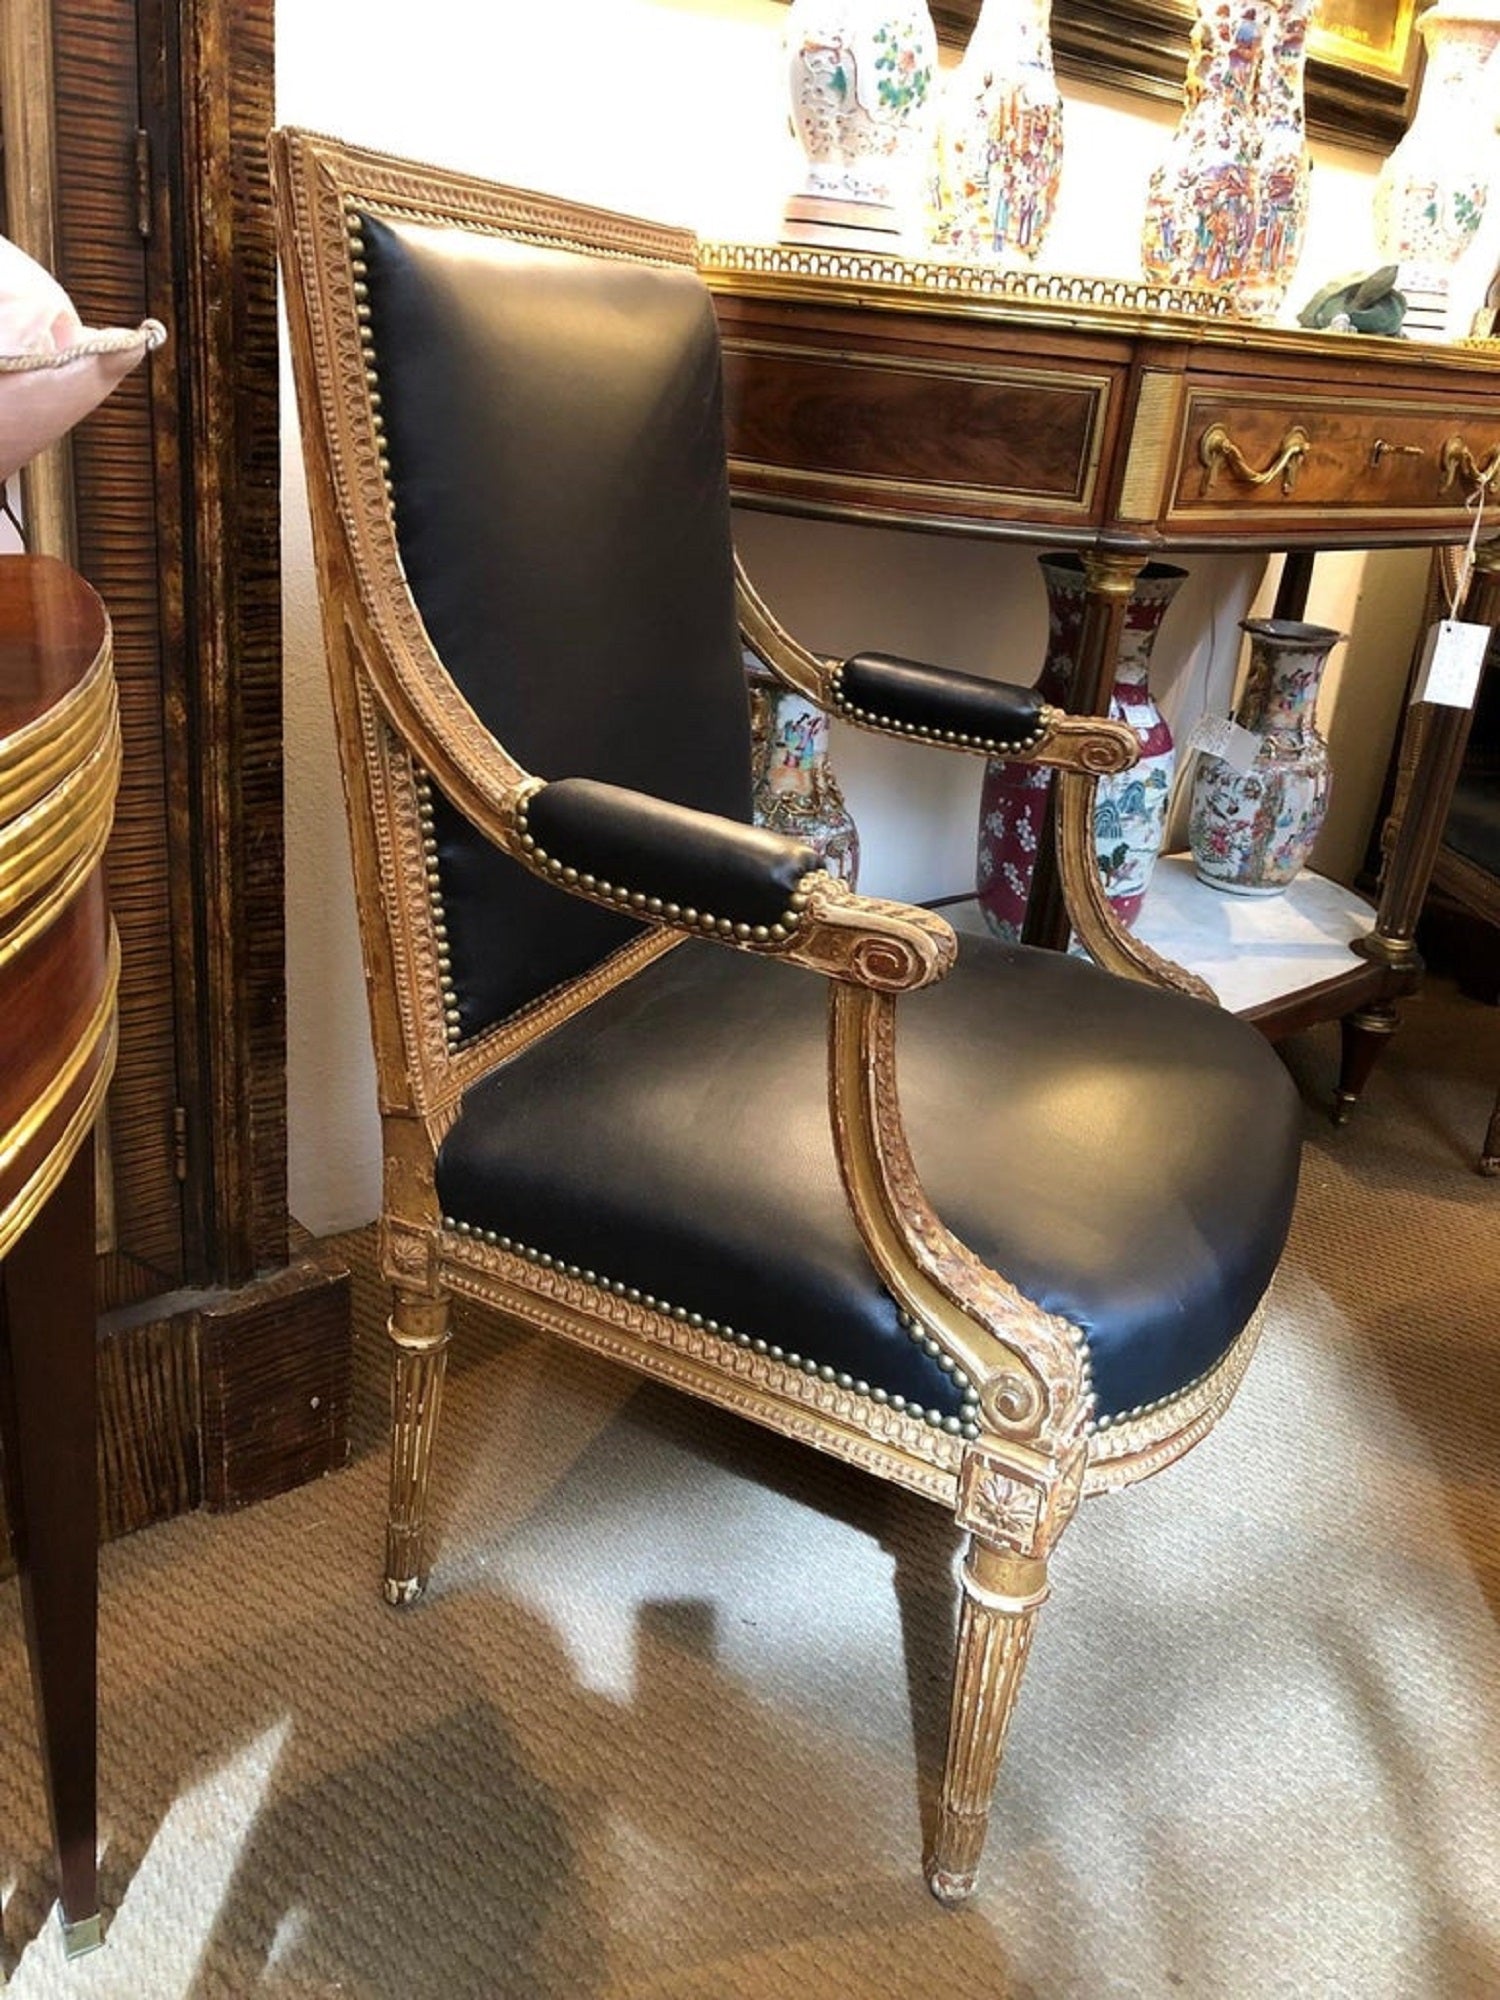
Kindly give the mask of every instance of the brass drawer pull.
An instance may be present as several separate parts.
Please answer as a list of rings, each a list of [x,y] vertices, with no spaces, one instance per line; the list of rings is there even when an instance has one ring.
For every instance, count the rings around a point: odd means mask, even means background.
[[[1461,435],[1452,435],[1444,444],[1441,455],[1441,490],[1445,491],[1459,479],[1471,490],[1488,487],[1500,471],[1500,445],[1493,447],[1482,464],[1476,461],[1467,443]]]
[[[1293,491],[1302,460],[1310,448],[1310,438],[1301,425],[1294,425],[1284,434],[1277,454],[1265,468],[1259,471],[1253,469],[1222,424],[1216,424],[1204,433],[1199,445],[1199,459],[1204,468],[1202,495],[1207,496],[1219,465],[1224,465],[1237,480],[1254,487],[1263,487],[1280,476],[1282,492],[1289,496]]]
[[[1370,463],[1372,467],[1378,466],[1385,455],[1420,457],[1425,456],[1425,447],[1413,444],[1398,445],[1393,444],[1382,438],[1377,438],[1371,450]]]

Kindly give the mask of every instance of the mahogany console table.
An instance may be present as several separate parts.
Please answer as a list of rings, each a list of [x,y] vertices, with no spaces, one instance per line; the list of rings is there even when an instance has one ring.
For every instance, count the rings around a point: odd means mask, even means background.
[[[93,1128],[114,1065],[118,946],[105,907],[99,862],[111,824],[121,753],[108,619],[94,591],[67,566],[48,557],[0,556],[0,1447],[57,1859],[61,1910],[69,1956],[101,1941],[96,1869],[96,1621],[97,1545]]]
[[[732,493],[738,502],[787,512],[1049,544],[1081,552],[1090,599],[1072,697],[1080,711],[1104,706],[1132,581],[1153,555],[1221,550],[1289,552],[1277,614],[1300,616],[1315,550],[1454,543],[1468,536],[1467,497],[1500,467],[1500,350],[1257,326],[1188,308],[1190,300],[1145,285],[969,271],[873,254],[781,247],[704,245],[701,261],[723,333]],[[1348,1111],[1396,1023],[1396,1002],[1421,976],[1414,932],[1468,731],[1467,710],[1433,709],[1409,810],[1389,858],[1377,907],[1310,874],[1251,920],[1243,901],[1197,885],[1181,862],[1164,865],[1138,926],[1147,939],[1190,964],[1272,1039],[1335,1015],[1345,1023],[1338,1105]],[[1048,842],[1034,883],[1027,938],[1057,947],[1068,931]],[[1465,614],[1487,624],[1500,617],[1500,567],[1478,571]]]

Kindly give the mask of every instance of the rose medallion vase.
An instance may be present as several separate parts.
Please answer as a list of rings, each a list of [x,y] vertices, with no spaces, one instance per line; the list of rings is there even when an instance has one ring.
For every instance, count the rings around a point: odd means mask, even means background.
[[[1050,224],[1057,199],[1063,157],[1063,107],[1055,75],[1050,34],[1051,0],[984,0],[970,42],[942,92],[936,146],[931,234],[934,249],[970,261],[1002,261],[1036,257]]]
[[[1135,581],[1126,614],[1108,716],[1131,724],[1141,738],[1142,758],[1131,770],[1099,779],[1096,795],[1095,840],[1101,875],[1114,912],[1127,927],[1137,918],[1161,844],[1172,784],[1175,755],[1171,733],[1151,695],[1148,680],[1151,655],[1163,617],[1187,572],[1165,563],[1149,563]],[[1044,828],[1050,773],[1017,763],[993,758],[987,763],[981,793],[976,893],[989,930],[1012,943],[1021,937],[1037,850]],[[1082,562],[1072,555],[1046,555],[1040,561],[1048,596],[1048,650],[1037,688],[1049,701],[1065,705],[1079,649],[1086,605],[1086,582]]]
[[[1184,94],[1184,110],[1165,157],[1150,178],[1142,245],[1144,275],[1157,282],[1233,297],[1245,280],[1257,234],[1257,164],[1260,150],[1259,81],[1263,54],[1275,30],[1277,0],[1199,0]]]
[[[1234,720],[1261,740],[1254,763],[1242,773],[1215,755],[1200,754],[1191,792],[1189,842],[1198,878],[1213,887],[1249,897],[1281,894],[1303,867],[1326,817],[1331,779],[1328,746],[1316,728],[1316,704],[1329,652],[1345,636],[1330,628],[1288,620],[1242,620],[1251,645],[1247,682]]]
[[[1432,338],[1444,337],[1452,268],[1475,237],[1485,210],[1496,105],[1492,57],[1500,32],[1500,6],[1493,0],[1440,0],[1416,21],[1426,45],[1426,66],[1414,121],[1379,172],[1373,197],[1376,238],[1382,259],[1397,265],[1396,285],[1407,300],[1406,332]]]
[[[1234,297],[1237,308],[1250,317],[1271,317],[1282,304],[1299,260],[1306,228],[1311,165],[1307,146],[1304,91],[1307,31],[1319,0],[1280,0],[1259,67],[1254,102],[1256,131],[1254,231],[1242,279]]]
[[[927,116],[937,69],[936,37],[925,0],[793,0],[786,24],[785,43],[793,127],[805,156],[805,181],[786,203],[783,234],[793,241],[895,248],[917,207],[930,139]]]
[[[858,873],[859,843],[856,825],[846,806],[828,757],[829,718],[815,704],[779,685],[770,685],[757,676],[751,683],[753,750],[752,814],[757,825],[807,842],[819,855],[827,871],[854,888]]]

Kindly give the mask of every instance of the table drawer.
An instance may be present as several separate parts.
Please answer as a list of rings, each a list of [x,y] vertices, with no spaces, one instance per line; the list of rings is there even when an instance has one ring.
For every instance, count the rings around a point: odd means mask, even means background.
[[[1005,360],[922,358],[730,336],[724,340],[726,415],[733,487],[737,497],[758,496],[900,521],[1088,523],[1100,510],[1099,470],[1115,381],[1110,371],[1069,370]]]
[[[1184,402],[1175,475],[1164,526],[1185,525],[1218,515],[1270,515],[1302,522],[1332,518],[1352,527],[1364,519],[1376,526],[1393,515],[1460,513],[1481,472],[1500,473],[1500,419],[1489,404],[1448,404],[1435,412],[1432,401],[1377,396],[1261,395],[1252,390],[1190,389]]]

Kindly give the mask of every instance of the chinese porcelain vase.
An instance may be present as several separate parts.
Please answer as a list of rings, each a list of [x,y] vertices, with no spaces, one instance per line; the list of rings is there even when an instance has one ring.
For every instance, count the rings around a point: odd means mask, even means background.
[[[1198,878],[1214,887],[1247,897],[1281,894],[1304,865],[1326,817],[1331,779],[1328,747],[1316,728],[1316,705],[1328,654],[1344,635],[1325,627],[1290,620],[1243,620],[1251,645],[1247,683],[1234,720],[1261,740],[1254,764],[1242,774],[1216,755],[1200,754],[1191,792],[1189,842]]]
[[[1280,0],[1262,56],[1255,92],[1256,157],[1255,166],[1255,226],[1246,267],[1234,297],[1237,308],[1251,317],[1271,317],[1282,304],[1299,259],[1306,230],[1311,168],[1305,122],[1306,33],[1319,0]]]
[[[1279,308],[1295,269],[1305,229],[1309,171],[1303,102],[1306,33],[1315,0],[1199,0],[1181,118],[1165,158],[1151,176],[1142,241],[1142,268],[1150,279],[1230,299],[1238,312],[1265,317]]]
[[[1398,266],[1397,285],[1407,299],[1406,331],[1440,339],[1445,331],[1451,270],[1478,231],[1486,204],[1495,109],[1495,79],[1490,59],[1500,36],[1500,4],[1490,0],[1439,0],[1416,21],[1426,45],[1426,67],[1413,123],[1381,169],[1373,196],[1376,237],[1382,258]]]
[[[784,236],[795,241],[894,248],[917,209],[930,135],[927,117],[937,69],[936,37],[925,0],[792,0],[785,35],[792,122],[807,162],[804,183],[785,205]]]
[[[1037,256],[1056,206],[1063,157],[1063,108],[1054,70],[1050,32],[1051,0],[984,0],[969,45],[942,92],[934,170],[932,239],[935,250],[969,261],[1009,261]]]
[[[756,681],[751,688],[753,747],[752,814],[757,825],[807,842],[817,851],[827,871],[853,887],[858,877],[859,837],[828,759],[828,718],[824,712],[795,692]]]
[[[1131,770],[1099,780],[1095,816],[1096,848],[1106,891],[1118,917],[1128,926],[1137,917],[1161,846],[1176,757],[1170,730],[1150,694],[1148,680],[1151,655],[1163,617],[1187,572],[1170,564],[1150,563],[1135,581],[1125,617],[1116,680],[1108,708],[1110,718],[1131,723],[1142,740],[1142,758]],[[1006,941],[1019,941],[1045,816],[1050,774],[1024,765],[994,758],[987,763],[982,786],[977,865],[977,896],[989,930]],[[1075,555],[1048,555],[1039,559],[1048,595],[1049,649],[1037,686],[1047,699],[1063,705],[1069,692],[1082,633],[1086,599],[1083,565]]]

